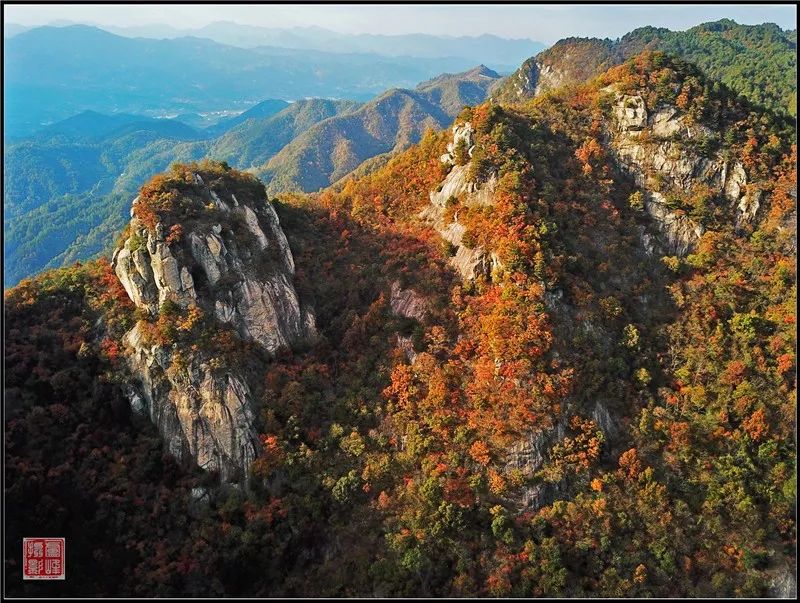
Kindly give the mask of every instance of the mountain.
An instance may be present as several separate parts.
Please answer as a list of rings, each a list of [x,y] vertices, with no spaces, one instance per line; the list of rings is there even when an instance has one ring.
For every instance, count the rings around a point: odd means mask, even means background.
[[[257,178],[211,161],[179,165],[143,183],[112,257],[43,273],[5,293],[6,539],[10,567],[21,564],[19,539],[35,531],[68,536],[76,563],[58,593],[71,596],[195,596],[794,597],[796,556],[796,133],[793,119],[756,107],[681,59],[649,50],[583,84],[556,89],[525,105],[482,104],[464,109],[446,130],[431,132],[377,169],[334,190],[269,199]],[[9,572],[9,593],[28,592],[19,572]]]
[[[222,375],[218,366],[227,352],[224,337],[253,341],[269,354],[317,338],[313,311],[300,300],[292,284],[295,271],[294,259],[276,213],[257,179],[219,164],[204,163],[192,166],[174,166],[167,177],[156,177],[140,193],[132,207],[133,218],[113,253],[112,268],[139,312],[156,317],[156,331],[144,322],[125,335],[140,365],[130,367],[142,386],[134,395],[146,404],[149,416],[160,416],[159,427],[174,455],[197,464],[227,480],[245,479],[259,447],[252,410],[254,402],[245,375],[237,374],[232,366]],[[192,342],[208,330],[223,330],[215,337],[222,347],[201,358]],[[174,321],[185,307],[190,307],[189,324],[177,325],[187,336],[174,340]],[[180,368],[181,358],[191,358],[192,365],[188,382]],[[170,402],[172,398],[184,400],[176,407]]]
[[[126,217],[126,202],[141,182],[178,161],[191,161],[206,157],[228,162],[232,166],[257,169],[270,176],[270,190],[316,190],[342,177],[369,158],[399,150],[419,140],[426,128],[442,129],[464,105],[480,103],[499,75],[482,66],[463,73],[443,75],[423,83],[416,91],[393,90],[362,106],[354,101],[315,99],[287,103],[271,98],[199,132],[176,119],[150,119],[126,114],[104,115],[89,111],[46,127],[32,137],[7,144],[5,151],[4,194],[5,216],[5,286],[16,284],[20,279],[45,268],[84,259],[108,249]]]
[[[461,74],[443,74],[418,85],[416,90],[426,95],[429,100],[442,108],[445,113],[451,116],[457,115],[464,106],[470,106],[482,103],[486,98],[487,92],[497,83],[500,78],[499,74],[483,65],[479,66]]]
[[[327,186],[343,177],[368,159],[384,154],[399,151],[420,140],[426,129],[443,129],[464,106],[478,104],[485,99],[491,86],[500,79],[498,74],[482,65],[464,73],[443,75],[420,84],[415,90],[394,89],[386,92],[353,112],[321,121],[293,140],[256,172],[268,182],[268,191],[313,191]]]
[[[294,102],[278,113],[267,118],[245,118],[234,126],[223,128],[227,131],[213,142],[208,151],[208,156],[242,168],[247,168],[261,166],[299,135],[307,131],[314,125],[330,117],[350,113],[361,105],[354,101],[342,101],[322,99],[309,99]]]
[[[797,116],[796,82],[792,74],[797,70],[797,50],[796,31],[785,31],[775,24],[768,23],[760,25],[740,25],[729,19],[703,24],[683,32],[671,32],[663,29],[647,28],[636,30],[619,40],[622,52],[628,56],[646,49],[653,49],[675,54],[696,65],[712,78],[720,81],[755,104],[774,110],[784,111],[793,116]]]
[[[419,140],[426,129],[441,129],[450,119],[441,108],[429,102],[424,96],[409,90],[396,89],[388,91],[351,113],[322,121],[288,144],[256,172],[268,182],[268,191],[313,191],[327,186],[351,171],[368,158],[402,149]]]
[[[3,35],[4,39],[9,38],[29,30],[31,27],[19,24],[11,23],[3,23]]]
[[[200,37],[165,40],[120,37],[92,26],[38,27],[8,39],[4,42],[4,63],[5,135],[21,136],[40,128],[42,124],[59,120],[84,110],[159,115],[218,110],[243,109],[266,97],[289,100],[308,97],[332,97],[365,100],[392,86],[409,86],[444,71],[465,69],[475,63],[458,58],[387,57],[375,54],[335,53],[267,47],[247,49],[223,45]]]
[[[120,113],[121,114],[107,115],[101,114],[95,111],[88,110],[71,117],[43,128],[35,133],[35,138],[39,140],[48,140],[61,137],[70,140],[87,140],[100,139],[123,127],[133,123],[144,121],[142,117],[137,115]]]
[[[500,102],[520,102],[546,90],[567,84],[581,83],[647,49],[665,51],[695,64],[709,76],[725,84],[751,101],[767,108],[796,115],[796,93],[793,75],[797,65],[796,33],[784,31],[775,24],[740,25],[727,18],[716,22],[706,23],[687,30],[674,32],[663,28],[646,27],[635,30],[615,41],[583,38],[568,38],[528,60],[496,91],[495,98]]]
[[[552,89],[567,85],[573,85],[585,82],[623,61],[621,53],[617,52],[615,43],[609,40],[578,38],[565,38],[536,56],[528,59],[494,91],[492,97],[501,103],[520,102]]]
[[[207,146],[201,133],[180,122],[164,119],[151,119],[130,115],[107,115],[86,112],[47,127],[32,137],[4,146],[4,286],[14,284],[24,277],[47,267],[90,257],[106,249],[124,222],[130,197],[143,179],[167,168],[173,161],[198,159],[204,155]]]
[[[773,26],[742,26],[724,20],[682,32],[642,28],[617,41],[576,39],[563,40],[529,61],[502,83],[493,71],[480,68],[464,74],[437,77],[414,90],[394,91],[366,104],[357,116],[343,117],[358,105],[351,101],[314,101],[309,105],[295,103],[272,115],[285,101],[270,99],[209,128],[209,117],[183,117],[203,132],[177,126],[178,120],[149,120],[118,112],[104,118],[91,111],[53,125],[27,139],[6,137],[4,182],[6,215],[5,287],[41,269],[89,257],[108,249],[126,217],[126,201],[141,181],[177,162],[209,157],[224,160],[236,167],[253,169],[268,181],[269,190],[316,190],[344,178],[354,169],[362,175],[384,164],[392,154],[418,139],[426,127],[444,128],[463,105],[478,105],[487,93],[499,103],[516,102],[544,90],[581,82],[620,61],[638,48],[669,43],[720,75],[748,72],[747,82],[758,82],[758,90],[794,89],[784,74],[772,74],[765,61],[791,66],[796,63],[796,37]],[[219,51],[219,45],[203,40],[164,41],[124,39],[88,28],[50,28],[59,35],[72,35],[80,52],[83,34],[97,37],[96,44],[153,44],[204,45]],[[126,120],[144,122],[132,127],[136,132],[116,131],[116,140],[87,138],[106,136]],[[730,84],[742,94],[754,94],[752,85],[742,80]],[[53,138],[59,130],[73,142],[43,140],[41,136]],[[24,42],[26,35],[43,37],[35,30],[13,38]],[[331,117],[333,121],[312,130],[312,126]],[[38,95],[24,98],[26,107]],[[78,51],[63,51],[63,59]],[[769,85],[763,83],[769,73]]]

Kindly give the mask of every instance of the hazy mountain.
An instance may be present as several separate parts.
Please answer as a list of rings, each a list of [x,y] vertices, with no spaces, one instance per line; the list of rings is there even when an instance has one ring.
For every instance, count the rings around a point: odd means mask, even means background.
[[[264,98],[266,90],[271,98],[291,100],[308,97],[333,97],[365,100],[392,86],[408,86],[443,72],[464,69],[475,63],[461,58],[388,57],[375,54],[332,53],[265,47],[247,49],[224,45],[206,39],[190,38],[163,40],[121,37],[93,27],[38,27],[8,39],[4,42],[4,66],[5,134],[17,136],[34,131],[43,123],[56,121],[87,109],[107,113],[172,114],[223,109],[245,109]]]
[[[87,258],[105,249],[125,218],[129,204],[139,182],[166,168],[174,161],[200,159],[208,147],[200,132],[178,121],[129,115],[107,116],[91,112],[85,113],[52,125],[30,138],[4,146],[4,181],[4,285],[15,283],[21,278],[49,266],[61,265],[61,261]]]
[[[151,119],[129,114],[106,115],[88,111],[46,127],[31,137],[5,145],[4,157],[4,285],[14,284],[21,278],[45,268],[88,257],[107,249],[127,216],[130,202],[141,182],[178,161],[191,161],[207,156],[229,161],[233,165],[248,167],[263,164],[296,136],[321,120],[357,108],[357,102],[314,99],[290,104],[273,100],[264,101],[243,114],[249,116],[239,123],[228,123],[224,134],[216,139],[175,119]],[[283,105],[283,111],[270,114]]]
[[[34,136],[37,140],[44,140],[61,136],[73,140],[87,140],[104,137],[122,126],[145,120],[142,116],[122,113],[111,115],[102,114],[95,111],[87,110],[67,119],[57,122],[38,131]]]
[[[441,75],[420,84],[416,90],[392,89],[362,106],[354,101],[315,99],[292,102],[270,99],[257,104],[241,114],[200,131],[174,119],[150,119],[128,114],[104,115],[90,110],[44,128],[29,138],[7,144],[5,155],[5,285],[14,284],[22,277],[49,266],[87,257],[105,249],[126,216],[126,207],[141,182],[175,162],[210,157],[240,168],[255,168],[269,179],[270,190],[315,190],[336,181],[369,159],[402,149],[419,140],[426,128],[441,129],[465,106],[480,103],[500,76],[482,65],[463,73]]]
[[[29,30],[33,27],[19,24],[11,23],[3,23],[3,35],[4,39],[9,38]]]
[[[512,70],[525,58],[545,48],[545,44],[529,39],[510,39],[488,34],[475,36],[415,34],[392,35],[370,34],[345,34],[319,27],[275,28],[243,24],[226,21],[218,21],[199,28],[183,29],[165,25],[128,26],[124,27],[101,25],[96,26],[120,36],[168,39],[191,36],[210,39],[223,44],[247,48],[266,46],[344,53],[372,53],[390,56],[439,58],[448,56],[462,58],[473,64],[482,62],[498,70]]]
[[[782,32],[775,26],[740,26],[724,20],[677,33],[645,27],[617,40],[565,39],[527,62],[498,88],[497,74],[485,68],[433,78],[413,90],[393,89],[361,106],[354,102],[312,100],[294,103],[273,114],[284,101],[249,102],[247,111],[205,131],[209,118],[186,116],[196,129],[174,120],[149,120],[130,114],[101,115],[87,111],[41,131],[33,138],[6,144],[4,181],[6,218],[6,285],[45,266],[57,266],[66,258],[85,258],[105,248],[126,215],[126,207],[140,182],[177,161],[211,157],[227,161],[234,166],[254,169],[265,179],[270,190],[318,190],[357,169],[362,175],[385,163],[391,154],[418,140],[425,128],[443,129],[464,105],[476,105],[490,93],[496,101],[509,102],[525,99],[540,91],[586,80],[639,48],[669,43],[690,55],[708,70],[728,79],[732,88],[753,98],[776,103],[794,98],[794,86],[786,79],[791,70],[775,73],[776,65],[796,65],[796,32]],[[52,31],[81,40],[89,34],[122,57],[128,45],[135,49],[192,48],[228,53],[234,58],[252,52],[259,56],[266,49],[244,50],[204,40],[131,40],[89,28],[65,28]],[[91,55],[91,49],[78,47],[63,55],[84,57],[109,78],[111,92],[124,86],[125,78],[114,79],[119,68]],[[48,90],[81,86],[64,74],[49,74]],[[153,64],[136,53],[138,64],[126,65],[124,71],[147,73]],[[11,42],[43,35],[39,29],[12,38]],[[156,73],[172,72],[184,59],[179,58]],[[101,92],[102,77],[90,78]],[[39,49],[52,62],[52,49]],[[24,100],[35,106],[35,96]],[[356,62],[365,56],[351,54]]]

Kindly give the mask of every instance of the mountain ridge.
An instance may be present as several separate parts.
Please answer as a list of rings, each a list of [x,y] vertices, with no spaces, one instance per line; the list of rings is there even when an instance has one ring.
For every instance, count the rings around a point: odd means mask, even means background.
[[[211,39],[217,42],[247,48],[262,46],[272,46],[292,49],[327,50],[334,48],[336,52],[374,52],[387,56],[415,56],[421,58],[439,57],[451,54],[472,62],[485,60],[499,67],[512,67],[526,56],[545,47],[542,43],[523,38],[505,38],[489,34],[473,36],[414,34],[381,35],[367,34],[358,35],[344,34],[318,27],[272,28],[221,21],[212,23],[200,28],[189,29],[137,27],[114,27],[94,25],[123,37],[167,38],[171,39],[190,36]]]
[[[498,102],[519,102],[560,85],[581,83],[645,50],[660,50],[668,52],[697,64],[707,75],[724,83],[753,102],[761,103],[770,109],[784,111],[796,116],[796,95],[791,97],[792,81],[786,74],[796,70],[796,39],[792,40],[790,31],[785,31],[774,24],[740,25],[729,19],[701,24],[685,31],[672,31],[665,28],[642,27],[615,40],[592,38],[567,38],[527,60],[494,94]]]
[[[414,90],[402,89],[390,89],[351,113],[321,121],[285,147],[263,167],[256,169],[256,173],[269,180],[267,187],[270,192],[287,191],[311,191],[330,185],[355,169],[365,161],[373,157],[401,150],[420,139],[427,128],[442,129],[467,105],[479,103],[485,99],[492,85],[500,79],[497,73],[481,65],[462,73],[441,75],[418,85]]]

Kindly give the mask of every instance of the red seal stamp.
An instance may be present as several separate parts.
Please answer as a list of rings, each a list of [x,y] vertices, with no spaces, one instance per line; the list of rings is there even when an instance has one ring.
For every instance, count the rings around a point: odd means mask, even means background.
[[[65,538],[45,538],[23,538],[23,580],[65,580]]]

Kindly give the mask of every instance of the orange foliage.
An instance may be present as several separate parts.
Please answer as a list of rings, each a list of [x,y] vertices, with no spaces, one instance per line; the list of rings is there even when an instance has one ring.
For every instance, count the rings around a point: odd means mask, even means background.
[[[758,441],[762,439],[767,435],[769,428],[766,419],[765,413],[763,408],[757,410],[747,419],[743,421],[742,426],[743,428],[754,441]]]
[[[622,454],[619,459],[618,463],[620,468],[618,472],[623,478],[630,481],[636,479],[642,470],[642,465],[638,458],[637,450],[632,448]]]
[[[689,443],[690,427],[688,422],[675,422],[669,425],[670,439],[668,449],[675,451],[688,447]]]
[[[483,465],[488,465],[491,459],[489,449],[485,443],[481,441],[475,441],[471,446],[469,450],[470,455],[474,460]]]

